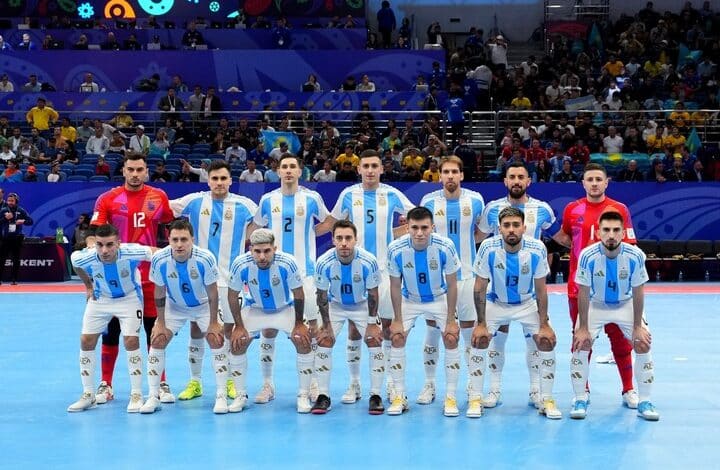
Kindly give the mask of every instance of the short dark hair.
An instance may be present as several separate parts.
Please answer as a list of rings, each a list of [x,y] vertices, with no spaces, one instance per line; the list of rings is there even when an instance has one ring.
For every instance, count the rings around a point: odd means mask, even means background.
[[[333,225],[332,230],[333,236],[336,230],[336,229],[343,228],[348,228],[352,229],[354,235],[357,236],[357,228],[354,223],[349,220],[345,219],[341,219],[343,220],[337,220]]]
[[[170,223],[168,231],[168,235],[173,230],[187,230],[191,236],[194,236],[194,231],[192,226],[188,220],[184,219],[176,219]]]
[[[369,149],[362,151],[358,158],[361,160],[364,158],[370,158],[374,157],[381,158],[381,157],[378,151],[374,149]]]
[[[527,167],[524,162],[520,161],[514,161],[508,165],[506,169],[513,168],[524,168],[528,173],[529,175],[529,171]]]
[[[219,170],[224,168],[229,172],[227,173],[232,173],[231,167],[229,163],[225,160],[215,159],[210,164],[207,169],[207,173],[210,174],[211,172]]]
[[[137,152],[128,152],[125,157],[123,161],[123,165],[128,161],[135,161],[142,160],[147,166],[147,158],[143,153]]]
[[[511,217],[520,217],[524,223],[524,215],[523,211],[517,208],[508,206],[501,210],[498,215],[498,221],[501,222],[504,218]]]
[[[604,166],[597,163],[589,163],[584,167],[583,174],[583,175],[589,171],[602,171],[607,177],[607,171],[605,167]]]
[[[601,214],[598,220],[598,224],[605,220],[612,221],[610,220],[620,221],[624,227],[624,219],[621,213],[615,210],[610,209],[606,211]]]
[[[299,157],[289,152],[288,152],[281,154],[278,164],[280,164],[283,160],[292,158],[296,160],[299,166],[301,162],[301,161]]]
[[[422,206],[417,206],[409,211],[407,214],[407,220],[423,220],[428,218],[433,222],[433,215],[431,211],[427,208]]]
[[[98,237],[106,237],[115,236],[119,237],[119,231],[114,225],[110,224],[104,224],[97,227],[94,234]]]

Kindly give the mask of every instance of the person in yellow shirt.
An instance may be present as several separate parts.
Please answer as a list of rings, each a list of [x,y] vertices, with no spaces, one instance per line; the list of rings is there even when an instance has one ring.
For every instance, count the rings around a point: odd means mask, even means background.
[[[659,77],[662,71],[662,63],[658,60],[653,60],[649,59],[644,63],[643,69],[647,74],[649,78],[654,79]]]
[[[517,95],[511,102],[511,108],[519,110],[528,110],[532,108],[532,104],[529,98],[525,97],[522,89],[517,89]]]
[[[59,119],[59,114],[53,109],[46,104],[46,100],[43,98],[38,98],[36,106],[30,109],[26,115],[27,121],[31,127],[35,127],[42,133],[47,133],[51,123],[54,124]]]
[[[617,59],[615,55],[610,54],[608,58],[608,62],[603,66],[603,69],[607,70],[610,75],[614,78],[622,74],[624,67],[624,63]]]
[[[699,110],[692,113],[690,117],[693,126],[698,127],[703,127],[706,123],[710,116],[706,111]]]
[[[657,126],[655,130],[656,133],[653,135],[649,135],[646,141],[648,152],[650,154],[663,152],[664,146],[664,139],[663,135],[664,131],[663,127]]]
[[[60,128],[62,137],[69,142],[75,143],[77,139],[77,132],[76,128],[72,126],[68,118],[61,118],[61,126]]]
[[[346,162],[350,162],[353,167],[356,171],[360,161],[358,156],[354,154],[354,149],[353,145],[348,143],[345,147],[345,153],[341,154],[336,157],[336,162],[339,169]]]
[[[440,173],[436,159],[431,159],[429,165],[429,169],[424,172],[422,177],[423,181],[432,182],[439,182],[440,178]]]
[[[134,127],[134,121],[132,117],[126,112],[126,105],[121,105],[118,110],[118,114],[115,115],[108,123],[112,125],[121,130],[126,130]]]
[[[680,152],[681,148],[685,145],[686,139],[683,135],[680,134],[680,129],[676,126],[672,126],[672,133],[663,139],[663,143],[665,146],[670,145],[674,151]]]
[[[669,119],[673,125],[678,127],[679,129],[684,130],[687,126],[690,121],[690,115],[685,109],[684,102],[678,101],[675,105],[673,112],[670,114]]]
[[[417,170],[421,169],[425,162],[425,158],[421,155],[419,153],[417,148],[411,147],[407,151],[403,159],[401,164],[403,169],[406,170],[409,168],[414,168]]]

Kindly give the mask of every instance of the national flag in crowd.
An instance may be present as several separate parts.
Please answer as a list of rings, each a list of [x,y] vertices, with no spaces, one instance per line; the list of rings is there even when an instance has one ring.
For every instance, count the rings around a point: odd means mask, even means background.
[[[285,132],[260,130],[261,138],[265,143],[265,150],[268,152],[274,148],[280,147],[281,142],[286,142],[288,145],[288,150],[296,156],[300,150],[302,146],[298,137],[294,132]]]

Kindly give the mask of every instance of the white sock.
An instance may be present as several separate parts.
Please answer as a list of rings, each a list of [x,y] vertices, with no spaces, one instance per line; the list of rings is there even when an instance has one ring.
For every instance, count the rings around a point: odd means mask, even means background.
[[[191,379],[201,382],[204,353],[205,351],[205,341],[203,338],[197,339],[190,337],[188,349],[188,357],[191,374]]]
[[[246,388],[246,382],[248,363],[247,358],[247,354],[242,354],[238,355],[230,354],[229,358],[230,374],[236,389],[237,396],[240,397],[247,395]]]
[[[498,330],[492,340],[487,353],[487,363],[489,371],[490,390],[501,391],[502,375],[505,359],[505,345],[508,335],[509,334]]]
[[[456,394],[459,376],[461,358],[460,349],[456,347],[453,349],[445,349],[446,391],[446,396],[455,397]]]
[[[428,326],[426,330],[426,336],[423,351],[423,359],[425,374],[425,381],[435,383],[437,366],[439,360],[439,350],[440,330],[437,328]]]
[[[151,347],[148,354],[148,364],[147,369],[149,392],[149,396],[159,396],[159,391],[161,376],[165,366],[165,349],[156,349]]]
[[[275,354],[275,338],[267,338],[263,335],[261,335],[260,350],[261,371],[264,382],[269,383],[273,383],[274,356]]]
[[[589,351],[573,351],[571,363],[571,377],[574,394],[576,400],[587,400],[586,385],[589,374]]]
[[[315,376],[317,379],[319,393],[329,396],[330,379],[332,364],[332,349],[330,348],[318,346],[317,350],[314,356]]]
[[[229,365],[227,355],[223,348],[213,349],[211,347],[211,353],[213,357],[213,366],[215,374],[216,388],[216,394],[218,395],[227,396],[227,382]]]
[[[83,393],[89,393],[94,394],[94,378],[95,364],[97,360],[95,351],[82,351],[81,349],[79,356],[79,363],[80,367],[81,381],[83,388]]]
[[[477,398],[481,397],[484,384],[485,366],[485,358],[487,351],[486,349],[480,349],[471,347],[470,351],[469,370],[468,372],[471,385],[471,398]]]
[[[371,382],[370,395],[380,395],[383,380],[385,373],[385,365],[384,354],[381,347],[372,347],[368,348],[370,359],[369,363],[370,369],[370,380]]]
[[[312,337],[314,338],[311,338],[311,348],[312,366],[310,371],[311,383],[317,383],[317,379],[315,375],[315,367],[314,363],[316,358],[316,354],[319,346],[317,342],[317,338]]]
[[[309,389],[312,376],[312,372],[314,361],[314,352],[310,352],[304,354],[298,353],[296,361],[299,385],[299,394],[307,394]]]
[[[539,377],[540,381],[539,388],[543,400],[552,398],[552,393],[556,366],[555,353],[554,351],[538,351],[539,357]]]
[[[348,367],[350,376],[351,382],[356,383],[360,383],[360,368],[361,356],[362,340],[352,340],[348,339],[346,350]]]
[[[530,390],[540,390],[540,355],[532,335],[525,337],[526,345],[526,361],[530,382]]]
[[[392,374],[390,373],[391,351],[392,347],[391,344],[391,340],[387,340],[383,339],[382,344],[383,357],[385,362],[384,366],[386,373],[387,378],[392,381]]]
[[[140,349],[132,351],[126,351],[126,356],[129,378],[130,376],[131,389],[131,393],[135,393],[142,394],[142,358]]]
[[[472,334],[474,327],[467,328],[461,328],[460,332],[461,332],[463,347],[463,353],[466,363],[469,364],[470,355],[471,347]]]
[[[637,383],[639,400],[641,402],[650,400],[652,385],[654,381],[654,365],[651,353],[649,352],[644,354],[635,353],[635,362],[634,371],[635,379]]]
[[[392,378],[396,394],[401,397],[405,397],[405,361],[406,363],[405,347],[397,348],[392,346],[390,354],[390,366],[389,371]]]

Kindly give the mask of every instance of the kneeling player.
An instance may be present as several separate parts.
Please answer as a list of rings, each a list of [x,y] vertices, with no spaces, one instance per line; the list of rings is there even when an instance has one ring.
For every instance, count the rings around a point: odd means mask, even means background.
[[[250,236],[250,251],[236,258],[231,267],[228,294],[228,301],[234,322],[231,340],[230,371],[235,384],[237,396],[229,407],[229,412],[241,412],[247,403],[246,383],[247,367],[246,352],[254,336],[264,329],[282,330],[289,335],[297,351],[297,366],[299,381],[297,404],[297,413],[310,413],[309,389],[313,368],[314,356],[311,351],[310,333],[303,321],[305,303],[302,278],[293,256],[277,251],[274,234],[269,229],[258,229]],[[242,311],[238,297],[247,289]]]
[[[384,368],[384,360],[381,347],[382,332],[379,326],[378,301],[379,268],[375,257],[367,251],[357,246],[357,230],[354,224],[346,219],[335,222],[332,231],[334,247],[318,259],[316,271],[317,301],[323,323],[318,336],[318,347],[315,360],[315,373],[318,381],[319,395],[312,409],[312,414],[323,414],[330,410],[329,386],[332,363],[332,348],[335,342],[335,336],[341,329],[346,320],[354,324],[365,339],[370,355],[370,369],[371,385],[369,407],[369,414],[382,414],[384,409],[380,395]],[[357,400],[354,395],[347,403],[353,403]]]
[[[477,325],[473,333],[469,371],[471,386],[470,404],[468,410],[468,417],[480,417],[482,413],[482,392],[485,369],[485,357],[490,339],[498,330],[501,325],[507,325],[513,321],[519,322],[525,331],[531,332],[540,356],[540,402],[539,412],[551,419],[560,419],[562,415],[552,397],[556,364],[554,348],[556,343],[556,336],[550,325],[548,315],[548,300],[545,279],[549,272],[546,249],[542,242],[530,237],[524,238],[525,225],[523,212],[517,208],[507,207],[500,211],[498,218],[500,235],[487,239],[481,244],[474,267],[476,276],[474,294],[477,316]],[[487,292],[489,283],[491,290]]]
[[[182,220],[176,220],[170,225],[169,236],[169,246],[155,253],[151,262],[150,279],[155,285],[155,300],[157,311],[157,318],[151,334],[151,345],[148,355],[148,375],[149,397],[140,409],[141,413],[153,413],[160,408],[160,378],[165,366],[165,350],[172,338],[184,325],[188,320],[205,335],[213,355],[217,389],[216,401],[213,411],[219,414],[228,412],[226,393],[227,370],[225,353],[222,349],[223,342],[222,329],[217,319],[218,303],[218,292],[217,288],[218,270],[216,261],[211,252],[194,245],[193,229],[189,222]],[[166,297],[170,300],[166,311]]]
[[[638,415],[646,420],[657,421],[660,416],[650,401],[651,388],[654,380],[654,367],[650,351],[651,335],[644,317],[644,284],[649,280],[645,265],[645,254],[636,246],[623,242],[624,232],[624,220],[620,213],[608,210],[599,217],[599,242],[589,246],[580,253],[576,282],[579,288],[578,303],[579,319],[573,338],[573,354],[571,366],[571,375],[575,397],[570,416],[575,419],[584,419],[587,413],[588,395],[585,388],[589,373],[588,357],[593,342],[605,325],[612,323],[617,325],[628,339],[632,339],[635,355],[635,377],[639,394]]]
[[[87,302],[83,319],[81,338],[80,369],[83,392],[79,400],[67,407],[69,412],[79,412],[96,407],[96,397],[94,391],[94,376],[96,360],[95,350],[99,336],[113,317],[117,317],[120,323],[124,343],[127,353],[127,363],[131,386],[130,400],[126,410],[130,413],[137,413],[142,405],[141,381],[142,377],[141,357],[138,337],[143,315],[143,302],[141,282],[138,267],[140,263],[150,261],[152,254],[151,248],[136,244],[120,244],[118,229],[109,223],[98,227],[95,232],[95,248],[78,251],[72,254],[71,263],[87,288]]]

